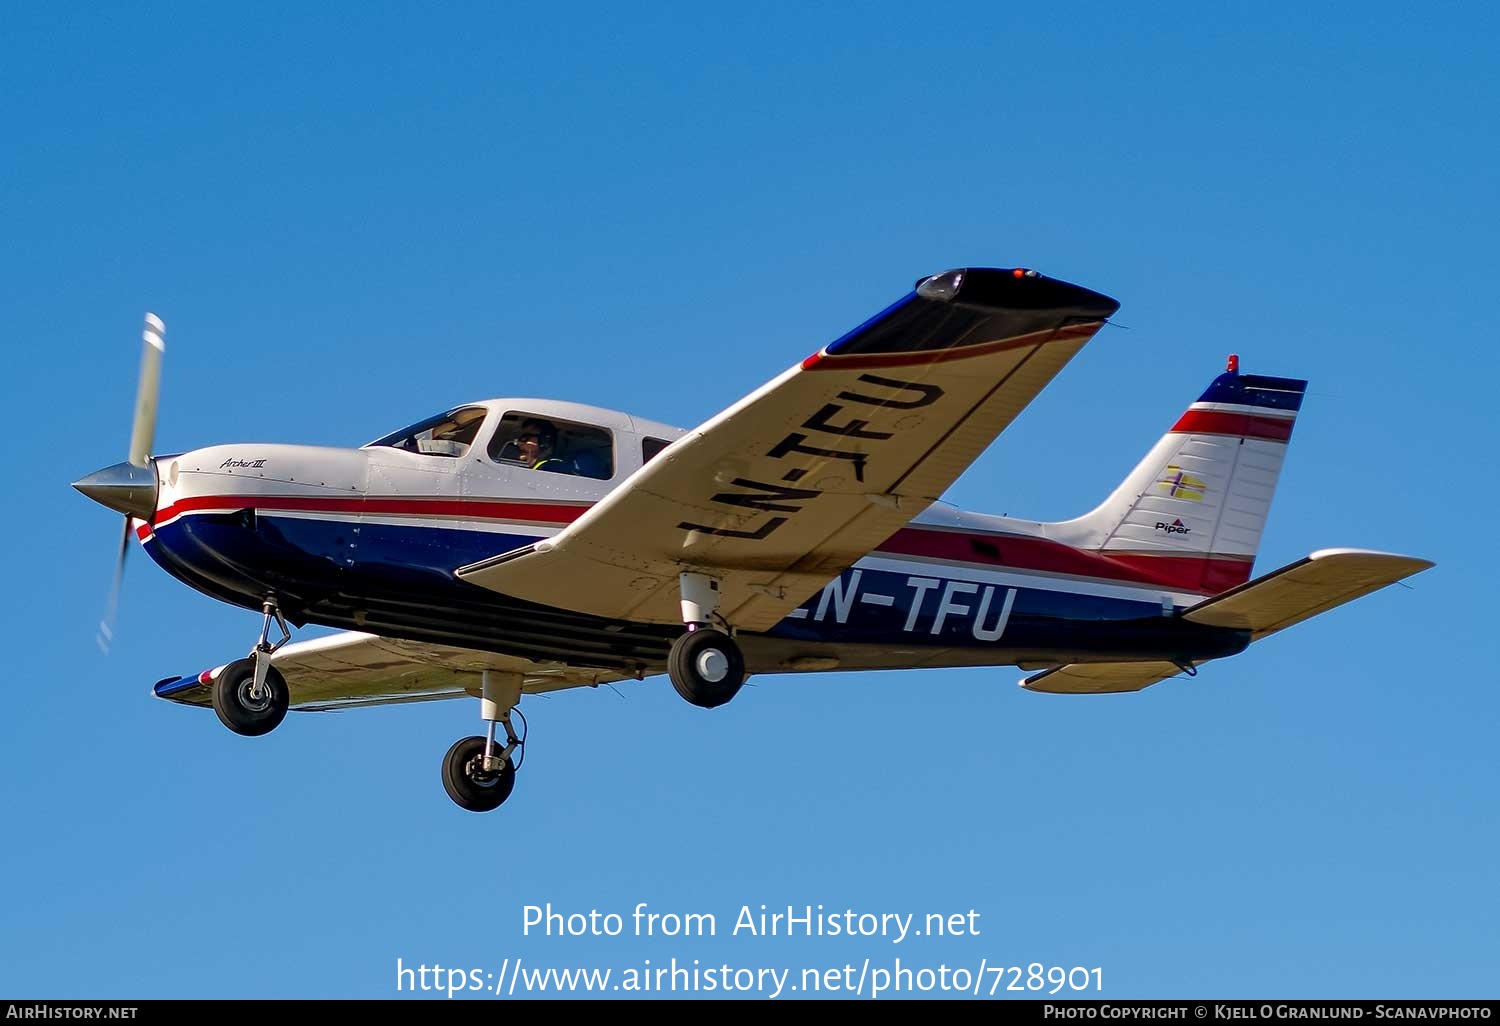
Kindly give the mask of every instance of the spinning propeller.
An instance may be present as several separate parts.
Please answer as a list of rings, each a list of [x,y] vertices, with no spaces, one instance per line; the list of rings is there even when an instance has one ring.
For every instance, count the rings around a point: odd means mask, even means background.
[[[162,320],[147,312],[143,334],[143,348],[128,460],[96,472],[74,482],[73,487],[101,504],[125,514],[125,521],[111,590],[97,640],[100,649],[108,653],[132,528],[132,517],[149,520],[155,512],[159,479],[150,455],[156,420],[165,329]]]

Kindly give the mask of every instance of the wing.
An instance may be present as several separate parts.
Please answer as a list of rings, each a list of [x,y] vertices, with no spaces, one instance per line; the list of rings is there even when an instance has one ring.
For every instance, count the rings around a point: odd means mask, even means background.
[[[343,632],[283,646],[273,657],[273,664],[287,680],[291,710],[316,711],[359,706],[397,704],[478,695],[482,670],[488,669],[522,673],[525,695],[623,680],[625,675],[600,670],[571,667],[446,646],[390,639],[356,632]],[[224,665],[196,674],[162,680],[153,689],[155,696],[190,705],[211,706],[211,685]]]
[[[462,568],[459,578],[515,597],[607,617],[657,623],[681,623],[677,574],[689,570],[709,573],[720,580],[720,612],[737,628],[762,631],[775,624],[812,592],[880,544],[941,495],[1119,307],[1106,296],[1025,270],[967,269],[928,277],[900,301],[681,438],[554,538]]]

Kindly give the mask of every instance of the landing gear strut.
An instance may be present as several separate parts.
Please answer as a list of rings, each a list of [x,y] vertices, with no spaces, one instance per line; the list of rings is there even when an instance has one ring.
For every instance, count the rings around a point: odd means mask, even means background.
[[[229,664],[219,675],[212,686],[212,705],[221,722],[232,731],[243,736],[260,736],[274,730],[283,720],[289,706],[289,692],[283,675],[272,666],[270,657],[289,640],[291,635],[274,597],[267,596],[263,605],[264,620],[260,638],[248,657]],[[282,638],[274,644],[268,641],[273,617],[282,632]]]
[[[516,707],[521,696],[522,678],[520,674],[485,670],[482,677],[481,717],[488,723],[486,735],[466,737],[454,743],[442,759],[442,779],[445,790],[451,799],[464,810],[475,812],[491,811],[503,804],[513,790],[516,772],[524,756],[525,719]],[[496,742],[495,733],[497,723],[504,728],[505,743]],[[522,733],[518,736],[512,725],[512,714],[521,719]]]
[[[719,603],[719,581],[704,574],[684,571],[680,576],[682,616],[688,631],[673,643],[668,660],[669,676],[677,693],[690,703],[703,708],[712,708],[725,704],[736,695],[745,678],[745,664],[739,646],[729,634],[711,626]]]

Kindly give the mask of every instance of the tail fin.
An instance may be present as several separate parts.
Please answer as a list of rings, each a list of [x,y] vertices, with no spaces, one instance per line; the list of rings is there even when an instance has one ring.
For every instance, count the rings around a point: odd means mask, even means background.
[[[1230,357],[1228,372],[1219,375],[1103,503],[1080,518],[1049,526],[1048,535],[1147,572],[1170,567],[1174,578],[1195,583],[1199,590],[1214,594],[1248,582],[1274,491],[1307,383],[1301,380],[1239,374],[1237,357]]]

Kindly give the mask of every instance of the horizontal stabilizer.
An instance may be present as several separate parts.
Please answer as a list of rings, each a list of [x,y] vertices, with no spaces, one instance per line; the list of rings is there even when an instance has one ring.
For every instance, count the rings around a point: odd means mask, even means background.
[[[1314,554],[1198,604],[1179,614],[1185,619],[1210,626],[1250,631],[1252,642],[1431,567],[1435,563],[1420,558],[1356,549],[1327,549]],[[1076,663],[1051,668],[1021,680],[1020,686],[1030,691],[1059,694],[1094,694],[1138,691],[1177,675],[1195,676],[1196,663],[1180,665],[1167,661]]]
[[[1130,692],[1138,691],[1183,672],[1176,664],[1164,661],[1134,662],[1075,663],[1053,668],[1033,675],[1021,681],[1020,686],[1030,691],[1057,694],[1096,694]]]
[[[1213,626],[1250,630],[1254,641],[1433,566],[1433,562],[1420,558],[1356,549],[1325,549],[1191,607],[1182,614],[1185,619]]]

